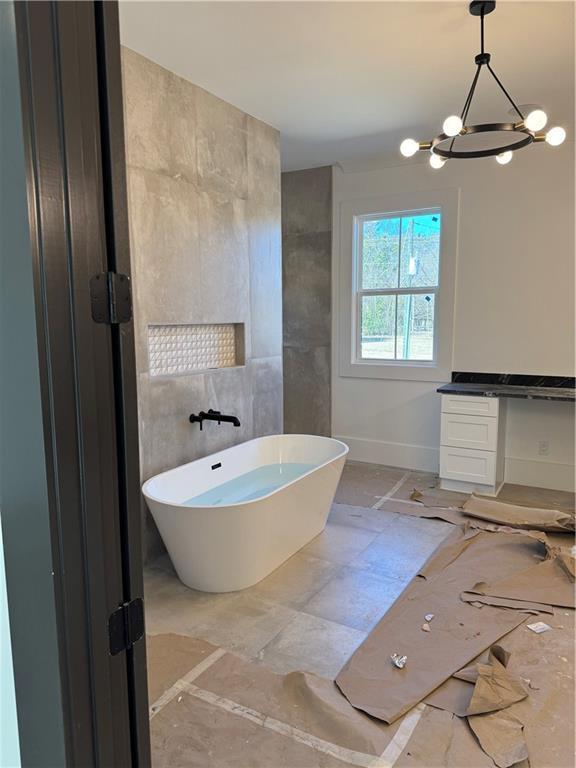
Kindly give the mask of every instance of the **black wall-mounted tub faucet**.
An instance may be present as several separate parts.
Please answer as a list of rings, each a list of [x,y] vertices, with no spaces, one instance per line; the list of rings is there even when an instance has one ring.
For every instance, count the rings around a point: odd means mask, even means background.
[[[216,421],[219,425],[223,422],[233,424],[236,428],[241,426],[239,419],[236,416],[223,414],[219,411],[209,409],[207,412],[201,411],[197,414],[191,414],[188,420],[192,423],[200,423],[200,430],[202,430],[203,425],[203,421]]]

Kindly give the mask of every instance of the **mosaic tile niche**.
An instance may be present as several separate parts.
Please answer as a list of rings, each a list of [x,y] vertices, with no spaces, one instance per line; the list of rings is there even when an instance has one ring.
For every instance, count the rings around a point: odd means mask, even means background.
[[[151,376],[166,376],[183,374],[200,371],[244,365],[244,324],[187,324],[185,325],[148,325],[149,371]]]

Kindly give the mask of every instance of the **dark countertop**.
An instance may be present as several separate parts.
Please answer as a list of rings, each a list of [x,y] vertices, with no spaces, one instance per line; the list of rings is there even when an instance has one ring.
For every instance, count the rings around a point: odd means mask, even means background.
[[[571,387],[551,387],[508,384],[497,384],[477,382],[471,383],[452,382],[441,386],[436,391],[442,394],[448,394],[493,397],[501,397],[563,401],[575,401],[576,390]]]

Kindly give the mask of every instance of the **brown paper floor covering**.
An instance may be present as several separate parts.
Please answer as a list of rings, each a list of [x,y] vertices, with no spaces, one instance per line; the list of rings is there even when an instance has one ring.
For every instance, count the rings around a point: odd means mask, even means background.
[[[448,538],[421,568],[409,586],[346,664],[338,680],[350,683],[350,669],[361,670],[363,693],[372,691],[369,706],[352,706],[331,679],[299,671],[278,675],[266,667],[266,654],[260,654],[259,662],[237,656],[204,640],[164,633],[148,638],[150,702],[159,704],[151,719],[153,766],[224,768],[320,768],[347,765],[387,768],[408,766],[465,768],[486,767],[561,768],[573,764],[574,680],[574,612],[561,606],[570,603],[570,588],[563,579],[573,577],[574,562],[567,553],[573,540],[571,534],[548,534],[548,552],[541,542],[545,534],[497,531],[498,522],[464,516],[465,496],[439,491],[432,476],[378,468],[352,464],[347,467],[337,500],[336,529],[382,532],[362,553],[349,555],[362,574],[378,553],[378,540],[395,531],[392,515],[440,519],[454,525]],[[403,671],[392,667],[388,659],[391,646],[410,657]],[[548,509],[548,492],[531,496],[535,512]],[[505,650],[506,664],[502,665],[488,653],[495,642]],[[540,620],[553,628],[537,635],[525,625]],[[564,512],[571,512],[568,494],[552,496]],[[337,570],[333,586],[347,590],[346,575]],[[428,632],[422,631],[423,613],[435,613]],[[317,542],[308,567],[324,556]],[[469,713],[491,707],[496,699],[503,708],[481,714]],[[566,522],[566,515],[554,516],[552,526]],[[563,561],[552,559],[559,546],[563,548]],[[336,557],[347,551],[335,539]],[[309,630],[304,621],[300,630],[303,640]],[[409,498],[418,487],[421,501]],[[314,596],[309,601],[311,611],[318,601]],[[331,655],[335,638],[328,638]],[[370,582],[361,579],[362,592]],[[518,500],[509,492],[507,502]]]

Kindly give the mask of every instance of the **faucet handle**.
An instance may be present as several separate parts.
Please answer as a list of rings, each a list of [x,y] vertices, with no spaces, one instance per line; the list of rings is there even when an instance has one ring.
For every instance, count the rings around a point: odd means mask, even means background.
[[[189,415],[189,419],[190,423],[199,423],[200,425],[200,431],[202,431],[203,425],[203,419],[201,415],[193,414]]]

